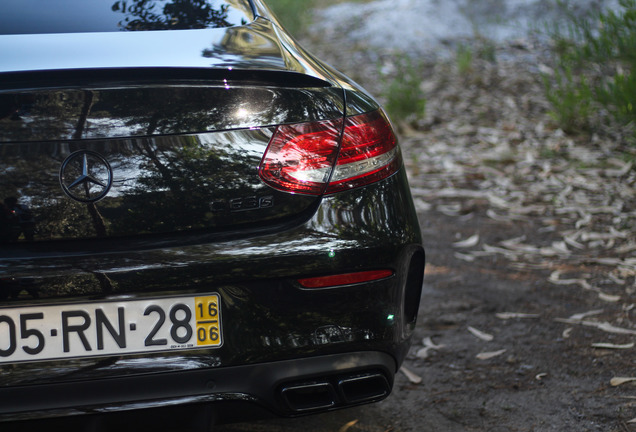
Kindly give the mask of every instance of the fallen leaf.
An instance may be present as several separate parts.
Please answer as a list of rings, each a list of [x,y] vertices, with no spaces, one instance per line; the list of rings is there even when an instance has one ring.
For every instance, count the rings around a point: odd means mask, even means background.
[[[575,248],[580,249],[585,249],[585,245],[582,244],[574,240],[574,238],[566,236],[564,238],[565,243]]]
[[[505,348],[501,350],[490,352],[484,352],[477,354],[476,358],[482,360],[487,360],[501,355],[507,351]]]
[[[540,373],[535,376],[536,381],[537,380],[541,380],[549,374],[545,373]]]
[[[447,346],[443,344],[436,344],[432,341],[431,337],[427,337],[422,340],[423,345],[426,347],[434,349],[439,349],[444,348]]]
[[[496,221],[504,222],[508,222],[512,220],[512,218],[508,216],[505,216],[497,214],[494,210],[490,209],[488,209],[486,213],[488,217]]]
[[[555,318],[555,321],[568,324],[579,324],[590,327],[594,327],[600,330],[610,333],[617,334],[621,334],[636,335],[636,330],[628,329],[615,326],[607,322],[600,322],[584,320],[578,320],[559,318]]]
[[[594,343],[593,342],[592,347],[596,348],[609,349],[629,349],[633,348],[635,344],[634,343],[622,344],[600,343]]]
[[[357,423],[360,420],[356,419],[349,422],[342,426],[339,430],[339,432],[346,432]]]
[[[475,261],[475,256],[473,255],[464,254],[457,252],[455,252],[454,255],[456,258],[464,261],[471,262]]]
[[[601,292],[599,292],[598,295],[599,299],[600,299],[607,302],[618,302],[621,298],[621,296],[617,295],[611,295]]]
[[[602,313],[605,310],[601,309],[596,309],[598,310],[593,310],[586,312],[575,314],[569,317],[569,319],[574,320],[581,320],[589,316],[597,315]]]
[[[565,338],[569,338],[571,333],[573,329],[574,328],[570,327],[566,329],[562,332],[562,337]]]
[[[429,347],[423,347],[416,352],[416,357],[420,359],[424,359],[428,358],[428,352],[432,349]]]
[[[610,380],[610,385],[613,386],[617,386],[630,382],[636,381],[636,377],[615,377]]]
[[[569,285],[576,284],[580,285],[584,289],[589,290],[593,289],[591,285],[584,279],[578,278],[580,279],[559,279],[560,273],[559,271],[554,271],[550,276],[548,280],[550,282],[557,285]]]
[[[408,369],[404,366],[401,366],[400,371],[408,378],[411,383],[415,384],[419,384],[422,382],[422,378]]]
[[[487,360],[501,355],[507,351],[507,350],[503,349],[502,350],[496,351],[492,351],[484,352],[480,353],[475,356],[476,357],[480,360]]]
[[[474,235],[462,241],[460,241],[453,243],[453,246],[459,248],[465,248],[472,247],[478,244],[479,240],[479,234],[474,234]]]
[[[497,313],[496,316],[497,318],[505,320],[510,319],[514,319],[516,318],[521,319],[538,318],[541,316],[538,314],[521,313],[509,312],[505,312],[501,313]]]
[[[636,250],[636,243],[634,242],[630,242],[618,248],[614,251],[619,254],[628,253]]]
[[[585,321],[580,322],[585,326],[595,327],[601,330],[609,333],[620,334],[625,334],[636,335],[636,330],[622,328],[614,326],[607,322],[597,323],[599,322]]]
[[[493,340],[494,336],[490,334],[481,331],[473,327],[469,326],[468,329],[473,335],[482,340],[489,342]]]
[[[626,239],[628,236],[628,232],[615,230],[613,227],[610,227],[610,233],[592,232],[586,232],[582,233],[581,238],[582,241],[602,240],[619,239]]]
[[[604,174],[609,177],[621,177],[628,173],[632,168],[633,164],[632,162],[626,162],[622,164],[621,164],[619,168],[617,169],[608,169],[604,170]]]

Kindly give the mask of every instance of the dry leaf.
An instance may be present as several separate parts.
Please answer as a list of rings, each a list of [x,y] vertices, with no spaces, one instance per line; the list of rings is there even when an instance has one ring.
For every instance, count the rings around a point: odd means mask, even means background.
[[[423,341],[424,347],[420,349],[416,352],[416,357],[420,358],[421,359],[426,359],[428,356],[428,352],[433,349],[440,349],[445,347],[445,345],[441,344],[437,344],[433,343],[431,337],[427,337],[423,339]]]
[[[434,349],[439,349],[444,348],[447,346],[443,344],[436,344],[432,341],[431,337],[427,337],[422,340],[423,345],[426,347]]]
[[[613,386],[618,386],[629,382],[633,382],[636,381],[636,377],[615,377],[610,380],[610,385]]]
[[[478,359],[483,360],[487,360],[501,355],[507,351],[506,349],[502,349],[502,350],[490,352],[484,352],[480,353],[475,357]]]
[[[566,329],[562,332],[562,337],[565,338],[569,338],[571,331],[572,333],[573,328],[570,327]]]
[[[549,374],[545,373],[540,373],[535,376],[536,381],[537,380],[541,380]]]
[[[633,343],[623,344],[599,343],[594,343],[593,342],[592,347],[596,348],[607,349],[629,349],[633,348],[635,344]]]
[[[632,168],[633,164],[632,162],[628,162],[616,161],[620,163],[616,163],[615,165],[620,167],[617,169],[608,169],[604,170],[604,175],[610,177],[621,177],[628,173]]]
[[[592,286],[584,279],[578,278],[580,279],[559,279],[560,273],[559,271],[554,271],[550,276],[548,280],[552,283],[558,285],[569,285],[576,284],[580,285],[584,289],[589,290],[593,290]]]
[[[494,210],[490,209],[488,209],[486,213],[488,217],[496,221],[507,222],[511,221],[514,218],[507,216],[505,216],[497,214]]]
[[[621,298],[621,296],[617,295],[612,295],[606,294],[602,292],[599,292],[598,295],[599,299],[600,299],[607,302],[618,302]]]
[[[636,242],[630,242],[620,247],[616,248],[615,252],[619,254],[622,254],[631,252],[636,250]]]
[[[581,320],[589,316],[592,316],[600,314],[605,310],[602,309],[598,309],[596,310],[588,311],[583,313],[575,314],[569,317],[570,320]]]
[[[626,280],[622,279],[621,279],[616,275],[613,273],[609,273],[607,276],[615,283],[620,285],[624,285],[626,282]]]
[[[482,340],[489,342],[493,340],[494,336],[481,331],[473,327],[469,326],[468,329],[473,335]]]
[[[464,254],[457,252],[455,252],[454,255],[456,258],[464,261],[471,262],[475,261],[476,257],[474,255]]]
[[[477,245],[479,241],[479,234],[475,234],[467,239],[453,243],[453,246],[459,248],[465,248],[472,247]]]
[[[629,329],[617,327],[607,322],[600,322],[585,320],[578,320],[559,318],[555,318],[555,321],[564,323],[569,324],[579,324],[590,327],[594,327],[600,330],[604,331],[608,333],[617,334],[636,335],[636,330]]]
[[[520,319],[539,318],[540,316],[539,314],[519,313],[509,312],[506,312],[502,313],[497,313],[496,316],[497,318],[505,320],[509,319],[513,319],[517,318]]]
[[[620,334],[625,334],[636,335],[636,330],[621,328],[614,326],[607,322],[600,323],[589,321],[582,321],[581,323],[586,326],[595,327],[601,330],[609,333]]]
[[[428,358],[428,352],[432,349],[429,347],[423,347],[416,352],[416,357],[423,360],[424,359]]]
[[[422,382],[422,378],[408,369],[404,366],[401,366],[400,371],[408,378],[411,383],[415,384],[419,384]]]
[[[352,427],[356,424],[357,424],[359,420],[357,419],[356,419],[349,422],[342,426],[339,430],[339,432],[346,432]]]

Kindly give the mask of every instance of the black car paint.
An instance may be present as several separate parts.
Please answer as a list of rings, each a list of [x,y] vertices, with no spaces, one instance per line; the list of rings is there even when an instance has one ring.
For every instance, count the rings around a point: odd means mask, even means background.
[[[340,380],[344,376],[379,370],[390,381],[406,354],[417,314],[424,261],[420,233],[404,169],[386,180],[361,188],[324,197],[285,194],[262,185],[254,172],[276,124],[334,118],[377,110],[377,104],[345,77],[309,56],[275,24],[261,1],[253,1],[254,21],[243,26],[202,30],[187,34],[171,31],[170,37],[196,43],[196,54],[185,60],[169,48],[161,52],[136,35],[153,33],[97,33],[80,38],[63,35],[54,36],[57,57],[42,57],[41,41],[51,41],[51,35],[12,35],[10,40],[0,38],[0,53],[25,52],[1,67],[0,112],[8,113],[0,123],[0,161],[6,168],[0,176],[0,189],[6,194],[24,193],[33,182],[32,193],[64,205],[32,207],[38,225],[65,225],[46,230],[38,228],[32,242],[5,236],[0,245],[0,308],[56,303],[71,304],[83,302],[216,292],[223,298],[224,345],[218,349],[16,363],[0,377],[0,401],[0,418],[5,421],[191,403],[248,401],[279,415],[299,414],[281,399],[281,386],[291,383]],[[209,173],[209,182],[191,183],[194,193],[167,201],[157,194],[165,184],[139,181],[127,200],[124,192],[91,205],[72,203],[64,197],[55,177],[62,161],[74,149],[91,149],[125,160],[144,157],[159,170],[168,152],[152,152],[147,149],[181,149],[212,141],[236,169],[227,174]],[[395,275],[379,281],[327,289],[304,289],[297,283],[298,278],[375,269],[391,269]],[[96,47],[126,41],[119,52],[96,49],[80,59],[75,53],[88,41]],[[247,116],[233,116],[242,103],[278,109],[252,109]],[[209,115],[218,100],[231,110]],[[17,189],[19,179],[9,165],[28,171]],[[55,101],[61,102],[53,115],[43,109]],[[28,129],[15,126],[25,119],[38,126]],[[268,375],[264,383],[249,379],[233,378]],[[123,388],[144,388],[122,398]],[[188,101],[188,105],[163,105],[163,101]],[[332,408],[352,405],[340,397]],[[189,177],[184,166],[180,178],[198,178],[199,170]],[[99,228],[94,210],[109,229]],[[120,128],[98,127],[108,123],[124,125]],[[91,396],[80,397],[91,389],[100,389]],[[135,217],[121,219],[132,211]]]

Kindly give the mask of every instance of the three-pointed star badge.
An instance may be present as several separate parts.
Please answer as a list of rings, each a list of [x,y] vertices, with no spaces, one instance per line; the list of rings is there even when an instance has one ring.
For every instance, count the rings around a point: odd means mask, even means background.
[[[106,159],[99,154],[95,152],[87,150],[80,150],[69,155],[62,164],[59,177],[62,188],[65,194],[76,201],[87,203],[96,202],[100,200],[106,196],[111,188],[113,175],[111,166]]]

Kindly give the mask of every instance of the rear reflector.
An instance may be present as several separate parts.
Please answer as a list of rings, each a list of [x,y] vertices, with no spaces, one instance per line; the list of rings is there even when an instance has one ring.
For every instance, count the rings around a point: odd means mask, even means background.
[[[303,288],[321,288],[339,286],[373,281],[383,279],[393,275],[393,271],[389,270],[375,270],[369,271],[334,275],[310,278],[300,279],[298,281]]]
[[[333,193],[369,184],[385,178],[396,172],[402,163],[396,138],[388,120],[379,109],[370,113],[349,117],[343,123],[341,119],[328,121],[279,126],[271,139],[259,168],[259,175],[264,182],[277,189],[289,192],[316,195]]]

